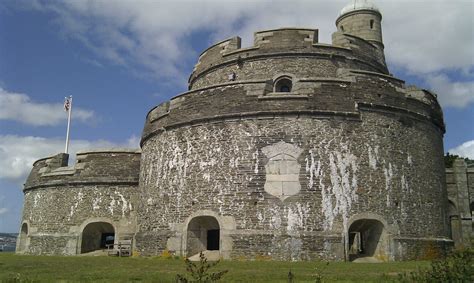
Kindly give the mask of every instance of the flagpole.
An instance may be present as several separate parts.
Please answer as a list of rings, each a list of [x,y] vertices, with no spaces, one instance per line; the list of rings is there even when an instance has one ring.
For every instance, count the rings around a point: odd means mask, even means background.
[[[71,121],[72,105],[72,95],[70,95],[69,98],[69,103],[68,116],[67,129],[66,140],[65,149],[65,153],[68,154],[69,142],[70,125]]]

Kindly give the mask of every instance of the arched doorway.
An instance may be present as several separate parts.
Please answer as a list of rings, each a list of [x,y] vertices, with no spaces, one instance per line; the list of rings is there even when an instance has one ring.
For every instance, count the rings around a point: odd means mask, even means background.
[[[383,223],[374,219],[360,219],[351,224],[348,232],[349,242],[348,253],[350,262],[359,258],[374,258],[384,260],[387,255],[385,253],[386,239],[386,235]]]
[[[104,222],[94,222],[86,225],[82,233],[81,249],[81,253],[85,253],[106,248],[108,244],[113,244],[115,237],[115,232],[114,228],[110,223]]]
[[[187,229],[187,256],[191,256],[196,254],[202,251],[209,250],[220,250],[220,227],[218,222],[216,218],[211,216],[199,216],[192,219],[189,223]]]
[[[20,235],[19,237],[18,252],[25,252],[27,248],[28,233],[29,233],[28,229],[28,225],[27,223],[23,223],[21,227]]]

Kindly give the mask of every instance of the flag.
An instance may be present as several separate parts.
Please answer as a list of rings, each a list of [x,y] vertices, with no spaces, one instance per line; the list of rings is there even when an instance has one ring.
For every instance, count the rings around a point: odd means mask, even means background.
[[[64,107],[64,111],[67,112],[69,111],[70,107],[70,98],[66,97],[65,96]]]

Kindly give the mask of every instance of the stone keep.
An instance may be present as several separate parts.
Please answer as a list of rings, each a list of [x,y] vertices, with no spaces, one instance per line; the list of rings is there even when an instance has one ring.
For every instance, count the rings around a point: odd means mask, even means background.
[[[78,153],[75,166],[67,167],[67,155],[61,154],[37,161],[26,183],[23,219],[17,252],[33,254],[80,254],[103,248],[108,243],[117,243],[122,239],[133,239],[134,252],[143,255],[158,255],[167,250],[180,256],[191,256],[203,250],[213,250],[225,259],[254,259],[263,257],[278,260],[352,260],[362,257],[373,257],[381,261],[414,259],[444,254],[452,245],[447,214],[447,197],[442,140],[445,129],[441,110],[435,95],[425,90],[405,86],[404,82],[390,75],[384,59],[380,11],[370,3],[356,1],[343,9],[336,22],[332,45],[318,43],[318,29],[285,28],[255,32],[253,47],[241,48],[239,36],[212,45],[201,54],[189,80],[189,90],[155,107],[147,114],[141,142],[141,152],[118,149]]]

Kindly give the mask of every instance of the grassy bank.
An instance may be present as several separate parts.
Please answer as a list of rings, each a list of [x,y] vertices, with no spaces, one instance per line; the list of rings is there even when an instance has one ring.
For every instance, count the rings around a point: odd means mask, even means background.
[[[176,274],[185,272],[185,265],[183,259],[141,258],[89,257],[22,256],[11,253],[0,253],[0,281],[3,282],[17,278],[42,282],[137,282],[141,281],[148,282],[174,282]],[[327,265],[323,262],[285,262],[263,261],[222,261],[213,269],[218,270],[225,270],[229,271],[223,278],[222,282],[287,282],[290,269],[294,276],[294,282],[314,282],[318,272],[323,276],[325,282],[384,282],[391,278],[396,277],[397,273],[415,270],[419,267],[428,267],[430,262],[403,262],[370,264],[366,263],[348,263],[338,262]]]

